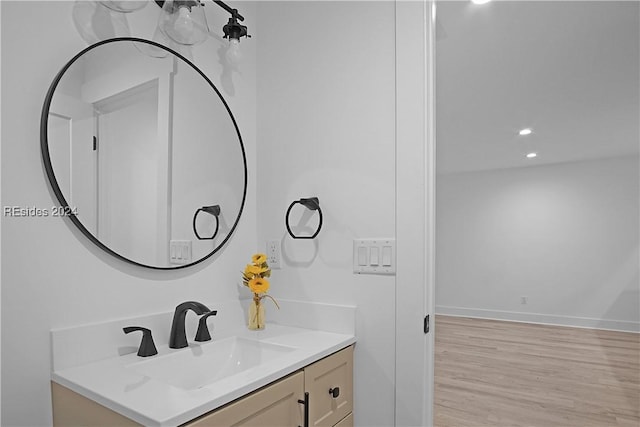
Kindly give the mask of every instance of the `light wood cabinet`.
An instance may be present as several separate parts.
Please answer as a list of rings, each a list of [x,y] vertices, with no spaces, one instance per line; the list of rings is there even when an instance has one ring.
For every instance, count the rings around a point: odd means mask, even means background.
[[[304,370],[305,391],[309,393],[309,427],[332,427],[353,411],[353,347],[348,347],[307,367]]]
[[[319,427],[353,427],[353,345],[318,361],[288,376],[183,425],[183,427]],[[53,423],[54,427],[79,426],[106,426],[121,425],[134,426],[138,424],[56,383],[52,383]]]
[[[306,426],[311,427],[353,427],[353,347],[350,346],[306,367],[301,371],[227,405],[186,425],[190,427],[290,427]],[[308,405],[308,419],[305,423],[304,404]],[[306,404],[304,396],[308,392]]]
[[[59,427],[81,426],[86,427],[111,427],[115,426],[130,427],[143,426],[131,420],[67,388],[56,383],[51,383],[53,418],[53,427]]]
[[[341,421],[339,423],[334,426],[336,427],[354,427],[353,418],[353,414],[351,413],[348,415]]]
[[[304,384],[304,373],[300,371],[290,376],[223,407],[186,425],[190,427],[250,427],[259,426],[270,427],[299,426],[303,425],[303,409],[299,401]]]

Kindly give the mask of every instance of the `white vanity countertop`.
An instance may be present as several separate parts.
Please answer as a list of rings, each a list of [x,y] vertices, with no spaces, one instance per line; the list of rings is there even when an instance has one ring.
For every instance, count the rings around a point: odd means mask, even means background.
[[[157,346],[158,355],[146,358],[139,357],[134,353],[53,371],[52,380],[92,400],[145,426],[178,426],[219,407],[356,342],[355,335],[320,331],[268,323],[264,331],[249,331],[245,327],[226,332],[223,336],[212,335],[214,341],[232,336],[248,338],[263,342],[291,347],[295,349],[263,364],[217,381],[211,385],[191,390],[182,389],[138,373],[126,367],[138,362],[152,359],[176,352],[197,350],[211,342],[198,343],[190,341],[187,349],[170,349],[166,344]]]

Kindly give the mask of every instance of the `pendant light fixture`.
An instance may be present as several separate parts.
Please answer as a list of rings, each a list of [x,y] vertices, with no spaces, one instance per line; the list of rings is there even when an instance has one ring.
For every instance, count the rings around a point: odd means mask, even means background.
[[[226,10],[231,14],[227,24],[223,26],[223,30],[224,34],[223,38],[228,39],[229,43],[225,56],[228,62],[232,65],[237,65],[242,60],[242,56],[239,45],[240,39],[242,37],[251,37],[247,32],[247,27],[243,25],[239,24],[238,20],[243,21],[244,17],[238,13],[238,10],[231,8],[221,1],[214,0],[215,3]]]
[[[191,46],[196,45],[205,41],[207,37],[209,30],[204,12],[204,7],[198,0],[165,0],[156,2],[162,9],[158,22],[158,28],[165,37],[181,45]]]
[[[209,29],[205,13],[206,0],[153,0],[161,10],[153,40],[161,44],[166,44],[185,55],[189,56],[190,51],[188,48],[206,41],[209,34]],[[231,15],[227,23],[222,27],[223,39],[228,39],[228,44],[225,54],[226,62],[232,66],[237,66],[243,57],[240,51],[240,38],[245,37],[251,37],[247,31],[247,26],[240,24],[245,18],[234,8],[219,0],[211,1],[226,11]],[[113,26],[113,16],[120,15],[123,30],[119,36],[129,36],[129,30],[126,15],[142,8],[150,2],[147,0],[100,0],[93,2],[89,2],[85,4],[99,4],[105,7],[104,11],[108,10],[106,27]],[[145,53],[153,57],[166,57],[166,52],[161,49],[146,48]],[[96,12],[88,9],[78,20],[91,21],[90,26],[94,24]],[[86,41],[91,43],[104,38],[91,34],[85,35],[81,34]],[[186,52],[179,48],[186,47]],[[82,28],[87,25],[80,23]],[[110,12],[120,12],[115,15]],[[77,2],[80,6],[84,2]],[[74,12],[80,7],[75,7]]]
[[[204,4],[197,0],[154,0],[162,9],[158,23],[158,27],[164,36],[176,43],[189,46],[198,44],[206,40],[209,30],[204,11]],[[233,9],[221,1],[213,0],[213,2],[231,14],[228,22],[223,28],[224,38],[229,40],[230,45],[227,54],[227,59],[234,63],[240,59],[239,46],[240,37],[250,37],[247,33],[247,27],[238,23],[245,18],[239,14],[237,9]]]

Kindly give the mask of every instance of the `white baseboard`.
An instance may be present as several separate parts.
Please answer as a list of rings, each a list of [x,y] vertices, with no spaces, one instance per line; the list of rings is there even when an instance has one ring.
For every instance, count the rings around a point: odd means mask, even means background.
[[[567,316],[519,312],[481,309],[475,308],[455,307],[436,305],[436,314],[464,317],[478,318],[509,321],[532,323],[595,329],[611,330],[629,332],[640,333],[640,322],[590,318]]]

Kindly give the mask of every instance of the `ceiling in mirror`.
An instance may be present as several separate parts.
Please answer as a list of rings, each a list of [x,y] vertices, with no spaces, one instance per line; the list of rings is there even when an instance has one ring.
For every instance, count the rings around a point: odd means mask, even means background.
[[[131,38],[120,38],[98,43],[86,49],[69,61],[56,77],[47,95],[42,115],[41,136],[42,154],[49,179],[60,204],[72,208],[71,220],[89,239],[108,252],[131,263],[157,269],[173,269],[195,264],[217,252],[229,239],[238,223],[245,201],[247,176],[245,152],[236,122],[227,104],[211,81],[189,61],[175,52],[149,41]]]

